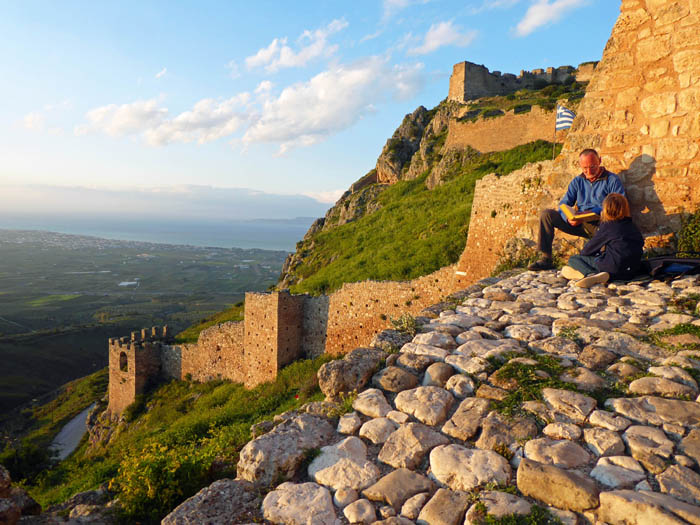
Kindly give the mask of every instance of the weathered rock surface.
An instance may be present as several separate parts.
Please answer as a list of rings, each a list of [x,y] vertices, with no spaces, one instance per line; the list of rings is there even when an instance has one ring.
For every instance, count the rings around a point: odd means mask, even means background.
[[[321,366],[318,372],[319,387],[327,398],[333,400],[338,399],[341,393],[346,393],[363,388],[369,381],[381,361],[386,358],[387,353],[375,348],[358,348],[346,355],[343,359],[332,361]]]
[[[409,498],[420,493],[432,493],[435,489],[434,483],[426,477],[411,470],[403,468],[398,468],[380,479],[378,482],[364,490],[363,495],[370,500],[375,501],[383,501],[398,511]]]
[[[325,419],[307,414],[302,414],[278,424],[272,431],[247,443],[240,452],[237,473],[238,478],[267,486],[271,484],[278,479],[289,479],[296,473],[304,458],[307,450],[319,447],[329,442],[335,434],[334,430],[330,423]]]
[[[431,475],[438,481],[446,485],[454,491],[468,491],[476,487],[489,483],[504,484],[509,481],[511,474],[510,466],[503,456],[489,450],[482,450],[468,449],[459,445],[443,445],[433,449],[430,454],[430,461]]]
[[[541,438],[528,441],[525,445],[524,449],[525,457],[537,462],[545,464],[550,464],[564,468],[575,468],[583,466],[590,462],[591,458],[589,453],[576,443],[568,440],[561,440],[557,441],[546,438]]]
[[[234,522],[244,523],[260,519],[261,515],[260,509],[261,501],[260,495],[253,484],[247,481],[239,480],[222,479],[213,483],[179,505],[162,520],[162,525],[188,525],[198,523],[220,524]]]
[[[341,488],[348,488],[360,490],[376,482],[380,474],[379,469],[371,462],[367,460],[367,448],[360,438],[352,436],[346,438],[335,445],[323,447],[319,455],[310,464],[308,468],[309,477],[318,483],[334,490]]]
[[[417,423],[409,423],[402,426],[389,437],[380,451],[378,457],[379,461],[397,468],[416,468],[430,450],[437,446],[449,443],[448,438],[427,426]]]
[[[533,505],[524,499],[505,492],[493,491],[482,491],[479,495],[479,501],[485,505],[487,514],[496,518],[500,518],[511,515],[529,515]],[[465,525],[481,525],[483,522],[483,516],[481,516],[476,505],[473,505],[466,514]]]
[[[524,458],[520,463],[517,473],[517,487],[525,495],[565,510],[581,511],[598,506],[598,493],[594,479],[550,465],[546,465]]]
[[[413,416],[420,421],[429,425],[436,425],[442,422],[446,419],[448,411],[452,405],[454,399],[451,394],[442,388],[431,386],[426,386],[400,392],[396,397],[395,402],[397,409]]]
[[[385,417],[392,409],[381,390],[377,389],[367,389],[359,394],[353,403],[353,408],[362,414],[372,418]]]
[[[421,510],[416,523],[419,525],[457,525],[462,523],[469,503],[468,497],[465,493],[455,492],[444,488],[440,488]]]
[[[598,512],[598,519],[612,525],[639,523],[679,525],[689,523],[696,525],[700,524],[700,508],[677,500],[673,497],[653,492],[644,491],[620,490],[619,491],[601,492],[600,497],[600,508]]]
[[[538,430],[534,421],[528,417],[506,417],[496,412],[491,412],[481,421],[482,431],[480,436],[476,443],[477,448],[495,450],[501,447],[507,447],[515,442],[527,440],[537,435]]]
[[[378,388],[388,392],[399,392],[416,387],[418,383],[418,378],[413,374],[399,367],[394,366],[390,366],[381,370],[374,375],[372,379],[372,384]]]
[[[330,493],[327,489],[314,483],[307,483],[297,484],[290,482],[285,482],[267,495],[263,501],[262,507],[264,518],[276,524],[293,525],[336,525],[336,515]]]

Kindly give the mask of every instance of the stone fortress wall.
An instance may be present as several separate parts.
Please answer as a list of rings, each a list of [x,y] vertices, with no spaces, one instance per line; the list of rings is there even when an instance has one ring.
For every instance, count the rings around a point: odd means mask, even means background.
[[[595,69],[573,125],[565,141],[562,153],[552,162],[528,166],[503,178],[487,177],[477,182],[467,246],[458,265],[459,277],[465,283],[489,274],[507,240],[513,237],[536,239],[539,209],[554,207],[571,179],[578,171],[578,152],[591,146],[600,152],[604,166],[621,175],[629,198],[634,219],[645,235],[648,247],[662,243],[681,226],[682,213],[695,211],[700,201],[700,22],[700,0],[622,0],[620,15],[605,49],[602,60]]]
[[[290,296],[286,291],[269,294],[247,293],[245,322],[220,324],[201,333],[197,344],[172,345],[166,330],[145,331],[127,338],[109,340],[109,411],[118,416],[149,384],[162,378],[205,380],[223,378],[252,386],[273,379],[280,367],[298,357],[314,357],[323,353],[342,354],[369,343],[376,332],[388,326],[388,319],[404,313],[414,314],[452,292],[491,273],[507,240],[517,236],[535,240],[539,209],[554,205],[577,170],[578,151],[586,147],[598,148],[607,167],[622,174],[631,201],[634,217],[652,243],[678,229],[681,212],[694,210],[700,202],[700,54],[700,0],[623,0],[619,17],[600,63],[596,68],[562,152],[554,161],[535,163],[502,178],[492,174],[477,182],[467,244],[458,264],[409,282],[367,282],[347,284],[329,297]]]
[[[429,275],[405,282],[380,282],[370,281],[344,284],[341,289],[327,296],[291,295],[286,291],[267,293],[246,292],[244,321],[224,323],[202,331],[196,344],[174,344],[166,329],[156,328],[132,333],[131,337],[115,338],[109,340],[109,413],[116,417],[141,394],[160,381],[170,379],[203,381],[226,379],[243,384],[249,388],[276,378],[279,369],[299,358],[314,358],[324,353],[344,354],[355,348],[369,344],[375,334],[390,325],[390,318],[406,313],[416,314],[425,307],[438,302],[454,290],[454,266],[449,266]]]
[[[544,140],[562,142],[567,134],[567,130],[562,130],[555,133],[556,112],[545,110],[538,106],[533,106],[529,112],[517,114],[511,110],[504,115],[496,118],[480,118],[473,122],[454,119],[449,121],[445,149],[463,149],[469,146],[483,153],[508,150],[522,144],[539,140]]]
[[[509,73],[503,74],[498,71],[491,72],[484,66],[465,61],[454,65],[449,85],[448,100],[463,103],[483,97],[507,95],[521,89],[534,89],[542,83],[564,83],[572,79],[582,81],[589,80],[595,67],[595,63],[584,63],[578,69],[571,66],[562,66],[557,68],[549,67],[545,70],[541,69],[536,69],[532,71],[521,71],[518,76]]]

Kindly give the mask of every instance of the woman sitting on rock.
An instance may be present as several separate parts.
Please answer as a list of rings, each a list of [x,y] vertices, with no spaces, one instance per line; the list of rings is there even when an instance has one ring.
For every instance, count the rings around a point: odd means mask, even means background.
[[[605,283],[611,278],[629,278],[638,271],[640,264],[644,242],[642,235],[631,219],[629,204],[625,196],[617,193],[610,193],[603,202],[600,227],[594,235],[585,245],[580,254],[571,256],[567,265],[562,268],[562,276],[571,280],[577,280],[576,285],[580,287],[587,288],[599,283]]]

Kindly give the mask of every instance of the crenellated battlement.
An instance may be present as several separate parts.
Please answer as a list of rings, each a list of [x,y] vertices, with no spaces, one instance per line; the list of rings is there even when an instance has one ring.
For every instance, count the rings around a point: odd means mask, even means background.
[[[491,72],[483,65],[464,61],[454,65],[449,87],[448,99],[462,103],[484,97],[507,95],[521,89],[537,89],[541,84],[564,83],[576,80],[587,81],[592,74],[596,63],[585,63],[576,68],[571,66],[549,67],[545,69],[523,70],[517,75],[495,71]]]

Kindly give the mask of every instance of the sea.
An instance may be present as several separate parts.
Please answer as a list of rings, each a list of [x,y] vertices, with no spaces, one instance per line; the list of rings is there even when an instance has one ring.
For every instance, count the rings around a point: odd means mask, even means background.
[[[116,220],[100,218],[74,217],[4,216],[0,215],[0,229],[49,231],[77,235],[85,235],[109,239],[152,242],[168,244],[231,248],[278,250],[290,252],[294,251],[296,243],[301,240],[315,218],[311,217],[299,217],[291,219],[264,219],[233,221],[187,220],[120,219]]]

